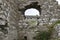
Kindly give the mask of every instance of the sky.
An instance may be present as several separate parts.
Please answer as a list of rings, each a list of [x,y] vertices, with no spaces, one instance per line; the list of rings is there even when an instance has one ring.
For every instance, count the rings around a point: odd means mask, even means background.
[[[58,1],[59,6],[60,4],[60,0],[55,0]]]
[[[40,12],[36,9],[32,8],[29,8],[31,9],[27,9],[25,12],[25,15],[28,16],[36,16],[37,15],[38,17]]]

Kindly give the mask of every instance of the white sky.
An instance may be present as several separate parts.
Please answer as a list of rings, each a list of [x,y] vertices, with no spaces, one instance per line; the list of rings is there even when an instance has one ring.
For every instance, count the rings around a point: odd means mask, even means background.
[[[28,16],[37,16],[35,15],[39,16],[39,11],[37,9],[31,8],[29,10],[28,8],[25,12],[25,15]]]
[[[55,0],[58,1],[59,6],[60,4],[60,0]]]

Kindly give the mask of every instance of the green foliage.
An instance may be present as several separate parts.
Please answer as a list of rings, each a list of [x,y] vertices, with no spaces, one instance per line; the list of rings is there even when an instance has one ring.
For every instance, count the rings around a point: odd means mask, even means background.
[[[54,29],[54,26],[58,24],[60,24],[60,20],[57,21],[51,25],[47,26],[48,30],[49,31],[37,31],[38,33],[36,35],[35,39],[38,40],[49,40],[51,37],[52,33]]]
[[[50,30],[47,31],[52,32],[52,30],[54,30],[55,25],[60,24],[60,20],[59,20],[54,23],[46,27]]]
[[[45,31],[41,31],[39,32],[38,32],[35,38],[37,39],[35,40],[48,40],[49,38],[49,34],[50,36],[49,32]]]

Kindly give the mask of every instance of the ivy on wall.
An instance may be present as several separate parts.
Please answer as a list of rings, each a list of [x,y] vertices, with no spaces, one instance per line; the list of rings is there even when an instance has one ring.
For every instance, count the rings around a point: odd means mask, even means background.
[[[34,38],[34,39],[39,40],[50,40],[51,38],[52,33],[54,29],[55,25],[60,24],[60,20],[59,20],[54,23],[48,26],[47,25],[48,31],[36,31],[38,32]]]

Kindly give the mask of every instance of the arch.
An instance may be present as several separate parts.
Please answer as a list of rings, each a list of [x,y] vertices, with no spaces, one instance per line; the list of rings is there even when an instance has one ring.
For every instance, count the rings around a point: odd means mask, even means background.
[[[26,10],[33,8],[39,11],[39,15],[41,15],[41,6],[37,4],[39,3],[37,2],[32,2],[28,5],[24,6],[24,8],[21,8],[17,10],[21,11],[25,18],[25,14],[24,16]]]
[[[29,8],[31,9],[27,9],[24,13],[25,16],[40,16],[40,14],[38,13],[40,13],[37,9],[33,8]]]
[[[25,5],[25,10],[32,8],[33,8],[39,11],[41,15],[41,6],[37,4],[39,3],[37,2],[31,2],[31,4],[30,4],[26,6]]]

